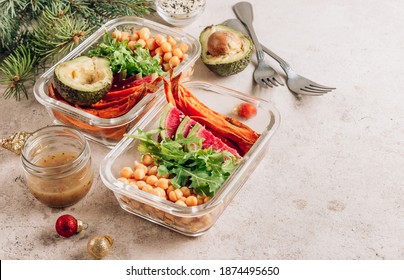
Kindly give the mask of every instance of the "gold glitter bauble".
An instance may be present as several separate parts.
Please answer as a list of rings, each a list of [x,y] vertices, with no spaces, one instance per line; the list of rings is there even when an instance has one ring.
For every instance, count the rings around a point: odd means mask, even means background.
[[[107,235],[105,236],[96,236],[90,239],[87,245],[87,250],[90,255],[97,259],[101,259],[105,257],[108,253],[109,252],[111,247],[112,247],[113,241],[112,237]]]
[[[26,140],[32,133],[26,132],[18,132],[9,137],[3,138],[0,139],[0,146],[9,150],[19,155],[21,154],[21,150]]]

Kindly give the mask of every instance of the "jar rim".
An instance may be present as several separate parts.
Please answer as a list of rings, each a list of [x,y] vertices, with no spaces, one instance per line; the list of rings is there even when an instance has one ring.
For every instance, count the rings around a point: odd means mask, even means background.
[[[63,170],[63,174],[67,173],[77,167],[83,160],[83,155],[88,149],[88,144],[86,139],[82,133],[78,130],[74,128],[68,126],[62,125],[52,125],[50,126],[43,127],[33,132],[26,140],[21,150],[21,156],[23,163],[24,167],[37,173],[45,173],[45,171],[53,173],[53,171]],[[29,144],[32,143],[40,137],[45,133],[56,132],[68,132],[72,135],[76,136],[81,144],[80,150],[76,158],[66,163],[54,166],[41,166],[34,163],[28,158]]]

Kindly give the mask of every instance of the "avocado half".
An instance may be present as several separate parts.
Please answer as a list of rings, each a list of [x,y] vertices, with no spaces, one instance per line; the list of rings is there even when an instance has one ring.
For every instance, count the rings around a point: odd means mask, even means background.
[[[199,39],[202,48],[201,59],[208,68],[215,73],[221,76],[229,76],[240,72],[244,70],[250,62],[253,49],[253,44],[250,37],[240,32],[225,25],[219,24],[217,25],[212,25],[205,28],[201,33]]]
[[[113,73],[110,67],[109,61],[106,58],[96,57],[81,56],[57,65],[54,72],[54,86],[62,97],[68,102],[82,106],[88,106],[101,100],[110,89],[112,85],[113,77]]]

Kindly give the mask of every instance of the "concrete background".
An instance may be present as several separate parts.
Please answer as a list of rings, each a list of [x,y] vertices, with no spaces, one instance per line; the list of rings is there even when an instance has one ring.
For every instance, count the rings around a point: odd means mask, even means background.
[[[198,238],[185,237],[123,211],[114,197],[97,176],[90,192],[81,202],[65,209],[51,209],[37,202],[26,188],[19,157],[4,149],[0,149],[0,259],[91,259],[85,249],[90,236],[109,234],[116,240],[108,259],[404,259],[404,82],[403,76],[404,50],[404,30],[401,24],[404,13],[404,2],[397,0],[379,1],[349,0],[273,1],[253,1],[255,12],[254,25],[260,41],[284,58],[301,74],[320,83],[337,87],[335,92],[319,97],[308,97],[298,100],[284,87],[261,89],[252,82],[255,60],[240,74],[226,78],[217,77],[198,60],[192,80],[206,80],[269,100],[277,107],[282,116],[281,126],[270,143],[270,148],[263,161],[259,163],[241,190],[209,232]],[[52,123],[44,108],[31,94],[29,100],[16,101],[2,98],[0,102],[0,137],[6,137],[18,131],[32,131]],[[184,30],[197,37],[205,26],[219,23],[234,16],[231,6],[238,1],[208,1],[204,15]],[[91,225],[87,230],[68,239],[60,238],[54,230],[55,219],[67,212]],[[98,172],[98,163],[109,150],[91,142],[94,170]],[[280,70],[274,61],[267,57],[268,62]]]

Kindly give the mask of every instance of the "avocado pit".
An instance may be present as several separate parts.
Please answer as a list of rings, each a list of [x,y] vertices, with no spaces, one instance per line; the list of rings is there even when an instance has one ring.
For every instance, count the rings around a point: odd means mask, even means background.
[[[209,54],[213,56],[217,56],[229,54],[232,50],[241,51],[241,50],[243,46],[241,39],[233,34],[233,33],[226,31],[222,31],[220,30],[213,33],[209,36],[208,43],[208,50]]]

